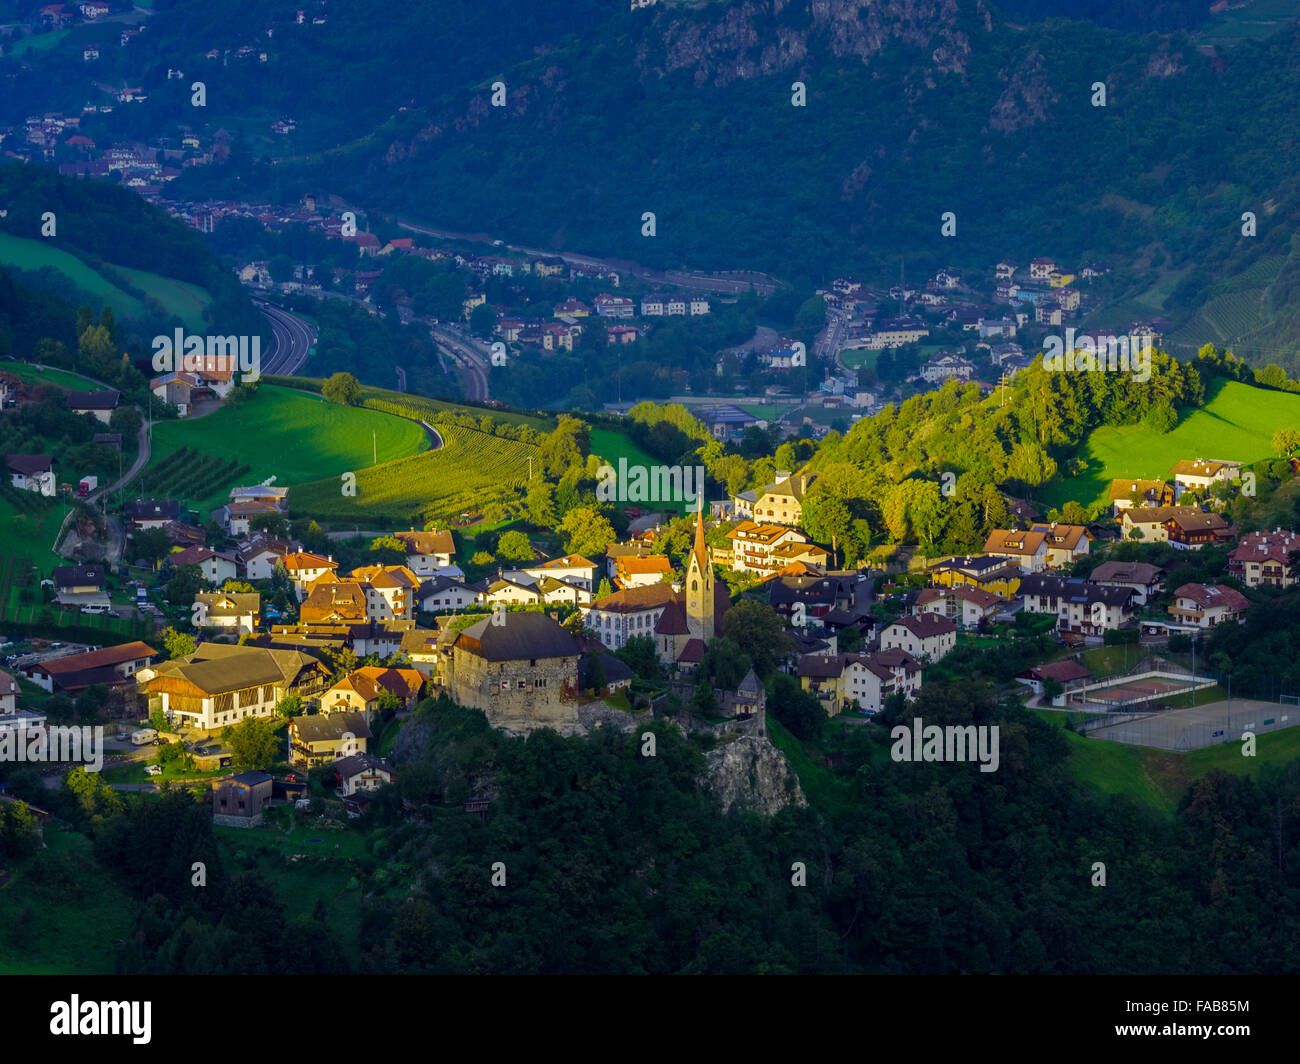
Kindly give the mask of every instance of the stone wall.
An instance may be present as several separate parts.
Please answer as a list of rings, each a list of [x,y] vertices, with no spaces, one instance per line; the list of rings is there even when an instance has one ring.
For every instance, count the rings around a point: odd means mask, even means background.
[[[527,661],[493,662],[463,651],[457,651],[448,664],[448,695],[460,705],[483,710],[492,726],[510,734],[525,734],[537,728],[548,727],[567,735],[580,731],[577,706],[573,696],[577,683],[577,656],[537,659],[537,666],[530,666]],[[502,690],[502,683],[507,683],[508,689]]]
[[[225,814],[213,814],[213,821],[214,825],[239,828],[247,828],[260,827],[263,823],[264,815],[260,812],[252,817],[242,817]]]

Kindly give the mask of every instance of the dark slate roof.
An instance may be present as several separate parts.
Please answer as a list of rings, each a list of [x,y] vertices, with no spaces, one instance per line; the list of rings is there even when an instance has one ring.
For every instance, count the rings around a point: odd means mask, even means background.
[[[52,578],[57,587],[66,587],[88,585],[103,586],[105,579],[105,568],[101,565],[86,565],[82,566],[57,566],[52,569]]]
[[[174,520],[179,514],[179,502],[172,500],[145,499],[127,501],[124,506],[124,515],[127,520]]]
[[[612,654],[599,651],[591,651],[583,655],[581,675],[585,684],[590,684],[590,668],[593,661],[598,659],[607,685],[633,679],[636,674],[627,664]]]
[[[70,409],[77,410],[113,410],[119,405],[120,395],[118,391],[110,389],[93,391],[70,391],[67,396],[67,404]]]
[[[272,780],[272,776],[266,772],[260,771],[248,771],[230,777],[230,780],[247,786],[254,786]]]
[[[1046,596],[1064,599],[1071,602],[1091,604],[1098,601],[1108,606],[1128,606],[1135,593],[1131,587],[1101,585],[1075,578],[1066,578],[1037,574],[1029,574],[1022,578],[1019,589],[1020,595]]]
[[[456,650],[472,653],[489,661],[509,661],[578,656],[579,650],[575,640],[562,626],[545,614],[536,612],[509,612],[502,615],[503,623],[495,625],[491,616],[466,628],[455,641]]]
[[[355,711],[294,717],[291,723],[301,740],[307,742],[339,740],[346,732],[357,738],[369,739],[373,737],[364,715]]]
[[[387,762],[367,752],[362,752],[341,759],[333,763],[333,768],[340,779],[345,780],[357,775],[371,768],[384,770],[391,775],[395,772]]]

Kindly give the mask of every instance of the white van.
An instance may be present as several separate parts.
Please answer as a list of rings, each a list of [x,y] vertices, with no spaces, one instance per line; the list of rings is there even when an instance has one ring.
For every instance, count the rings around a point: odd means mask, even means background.
[[[154,729],[142,729],[132,733],[130,737],[132,744],[137,745],[145,745],[153,742],[159,733]]]
[[[80,607],[80,613],[87,614],[98,615],[111,613],[111,606],[106,604],[91,604]]]

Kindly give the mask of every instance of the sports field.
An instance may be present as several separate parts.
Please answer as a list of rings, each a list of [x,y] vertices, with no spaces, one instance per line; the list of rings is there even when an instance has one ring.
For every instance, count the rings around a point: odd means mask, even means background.
[[[1214,680],[1202,678],[1197,680],[1168,676],[1139,676],[1132,679],[1123,679],[1116,682],[1090,685],[1079,693],[1071,695],[1071,702],[1080,706],[1095,705],[1119,706],[1148,701],[1155,701],[1202,687],[1214,686]]]
[[[1089,738],[1171,750],[1193,750],[1224,743],[1240,743],[1245,732],[1257,735],[1300,725],[1300,707],[1256,700],[1231,699],[1188,708],[1162,711],[1090,732]]]

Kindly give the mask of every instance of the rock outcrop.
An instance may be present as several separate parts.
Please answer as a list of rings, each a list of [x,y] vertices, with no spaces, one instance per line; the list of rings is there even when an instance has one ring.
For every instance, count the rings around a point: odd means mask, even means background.
[[[698,778],[704,789],[715,796],[725,812],[738,808],[771,816],[789,805],[806,806],[807,802],[795,773],[784,754],[766,738],[745,736],[711,751],[706,754],[707,771]]]

